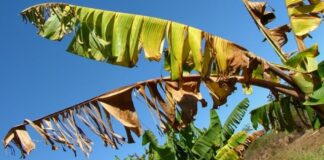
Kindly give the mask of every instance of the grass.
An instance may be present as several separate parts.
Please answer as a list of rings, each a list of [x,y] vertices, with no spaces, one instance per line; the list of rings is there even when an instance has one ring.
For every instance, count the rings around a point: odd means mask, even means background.
[[[324,160],[324,132],[322,133],[310,130],[304,134],[296,132],[292,133],[285,133],[283,132],[279,133],[271,132],[265,135],[249,146],[248,150],[246,150],[245,154],[245,159],[250,160]]]

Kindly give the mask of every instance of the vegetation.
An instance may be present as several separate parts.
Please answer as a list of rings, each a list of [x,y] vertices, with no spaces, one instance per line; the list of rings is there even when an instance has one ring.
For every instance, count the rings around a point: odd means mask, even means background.
[[[248,100],[244,98],[235,108],[227,119],[223,126],[216,111],[214,109],[210,110],[210,124],[208,129],[198,129],[192,122],[185,128],[179,132],[175,132],[174,130],[168,132],[166,136],[166,141],[164,145],[160,146],[157,139],[151,131],[145,131],[142,142],[143,145],[148,145],[147,153],[139,157],[157,160],[170,159],[174,160],[195,159],[226,159],[226,157],[240,157],[243,152],[250,143],[263,134],[263,132],[257,132],[249,136],[245,131],[233,134],[236,127],[241,121],[248,106]],[[131,156],[127,158],[134,157]]]
[[[36,147],[26,129],[27,124],[32,126],[45,140],[55,150],[58,144],[67,147],[75,152],[78,146],[87,156],[91,151],[91,141],[86,135],[79,123],[83,123],[102,139],[106,146],[116,148],[123,142],[133,143],[132,132],[140,137],[143,133],[131,95],[135,93],[144,99],[150,109],[155,111],[156,115],[160,122],[160,127],[169,137],[173,133],[181,132],[191,124],[197,112],[197,105],[207,106],[206,102],[200,93],[200,84],[204,83],[213,99],[213,108],[217,108],[226,103],[227,97],[233,93],[237,83],[241,83],[246,94],[251,94],[253,85],[262,87],[271,91],[274,101],[264,105],[251,112],[251,120],[255,128],[260,124],[267,130],[271,129],[279,131],[293,131],[298,125],[292,115],[296,112],[304,124],[317,129],[323,124],[324,112],[324,62],[318,63],[316,59],[318,55],[318,43],[308,47],[304,42],[310,36],[310,32],[319,27],[321,22],[324,9],[324,3],[320,0],[285,0],[290,23],[274,28],[268,28],[268,24],[275,18],[274,13],[268,11],[265,2],[252,2],[248,0],[243,0],[248,12],[265,38],[273,48],[276,54],[281,60],[283,64],[275,64],[265,60],[244,48],[232,42],[193,27],[178,23],[151,17],[102,10],[61,3],[48,3],[36,5],[26,9],[21,14],[26,21],[32,23],[39,31],[39,35],[50,40],[59,41],[67,35],[72,34],[72,39],[68,47],[68,52],[87,58],[120,66],[135,67],[142,49],[147,60],[154,61],[160,61],[163,56],[165,70],[170,72],[170,77],[159,78],[140,82],[108,92],[57,112],[48,115],[36,120],[25,120],[24,123],[12,128],[4,139],[4,144],[6,148],[11,142],[16,145],[21,152],[23,157]],[[223,142],[233,136],[235,126],[245,112],[244,107],[234,111],[222,129],[220,125],[212,131],[213,126],[198,138],[199,147],[192,146],[192,152],[197,156],[207,156],[209,144],[203,143],[215,138],[222,147]],[[145,144],[149,143],[151,150],[157,150],[163,152],[167,149],[169,154],[173,153],[170,139],[162,148],[156,144],[153,136],[147,131],[144,135]],[[281,47],[288,42],[287,33],[292,33],[298,47],[298,51],[288,55]],[[126,138],[115,131],[111,122],[112,118],[117,119],[125,130]],[[222,152],[230,152],[233,146],[227,146]],[[212,114],[211,118],[218,118]],[[184,145],[189,148],[189,143]]]
[[[277,133],[273,131],[271,131],[267,134],[263,136],[258,139],[253,144],[249,145],[249,148],[245,151],[244,156],[245,159],[253,160],[262,159],[274,160],[278,159],[297,160],[319,160],[323,159],[324,153],[324,140],[323,142],[324,131],[322,127],[321,130],[305,130],[301,132],[299,131],[295,131],[290,133],[280,132]]]

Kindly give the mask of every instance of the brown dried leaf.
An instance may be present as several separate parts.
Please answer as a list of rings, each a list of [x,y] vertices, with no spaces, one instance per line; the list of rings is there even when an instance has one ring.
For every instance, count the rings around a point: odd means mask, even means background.
[[[50,143],[50,146],[51,144],[53,150],[56,150],[57,148],[54,143],[51,136],[46,133],[46,132],[41,125],[41,123],[40,122],[36,122],[34,123],[33,121],[26,119],[25,118],[25,122],[33,127],[43,138],[44,140],[45,138],[46,143]]]
[[[76,149],[78,146],[87,157],[92,150],[91,141],[85,134],[77,122],[81,122],[87,126],[104,141],[105,145],[110,145],[116,149],[118,144],[125,142],[125,138],[115,133],[111,121],[111,115],[117,119],[122,124],[125,129],[128,141],[130,143],[134,142],[130,131],[135,132],[139,137],[142,131],[132,100],[132,91],[137,90],[147,101],[150,107],[156,110],[161,123],[160,127],[167,130],[169,126],[171,126],[179,129],[192,121],[197,111],[197,104],[199,100],[204,107],[206,104],[199,91],[200,77],[198,76],[189,79],[185,79],[182,83],[175,82],[171,82],[169,78],[156,79],[137,83],[133,85],[112,91],[54,113],[34,121],[26,120],[24,124],[19,125],[18,127],[12,128],[4,139],[4,145],[8,146],[10,142],[14,143],[22,153],[23,157],[33,149],[35,145],[31,140],[28,134],[25,130],[25,125],[30,125],[49,143],[55,147],[54,143],[59,143],[68,147],[76,154]],[[175,121],[175,115],[176,105],[180,108],[182,121]],[[147,86],[151,96],[148,98],[145,88]],[[75,114],[81,121],[75,121]],[[166,98],[162,98],[162,94],[166,94]],[[159,89],[162,90],[160,94]],[[158,84],[161,88],[158,88]]]
[[[104,141],[106,147],[108,144],[113,145],[113,143],[110,136],[109,135],[106,130],[106,127],[102,119],[100,120],[96,120],[96,122],[94,125],[89,118],[89,116],[84,112],[82,112],[83,113],[82,116],[80,111],[80,113],[79,113],[76,114],[79,119],[87,126],[96,134]],[[99,124],[100,122],[100,126]]]
[[[127,87],[127,88],[119,90],[119,91],[99,97],[98,101],[103,107],[106,111],[112,115],[120,122],[125,126],[129,128],[139,136],[142,134],[142,129],[137,115],[134,107],[131,95],[133,90],[133,88],[131,87]]]
[[[290,32],[291,30],[291,29],[288,25],[285,25],[275,28],[269,30],[270,33],[274,41],[281,47],[285,44],[287,43],[288,39],[286,33],[286,32]]]
[[[14,139],[15,135],[14,137],[14,130],[10,130],[4,138],[3,142],[4,146],[8,146],[10,142]]]
[[[275,15],[271,12],[266,11],[266,2],[248,2],[249,5],[256,16],[261,23],[261,24],[265,25],[274,20],[275,16]]]
[[[82,130],[81,129],[81,128],[76,125],[75,120],[73,116],[73,111],[71,110],[69,110],[66,119],[70,127],[73,131],[72,132],[74,135],[76,141],[78,145],[82,151],[85,155],[87,158],[89,155],[89,154],[92,150],[92,148],[90,144],[92,142],[86,136]]]
[[[268,29],[265,25],[272,21],[275,17],[275,15],[271,12],[266,11],[266,2],[251,2],[248,0],[244,0],[245,5],[251,16],[260,30],[264,35],[266,39],[267,39],[274,49],[283,62],[285,62],[287,58],[285,54],[282,50],[281,46],[285,44],[283,43],[286,42],[287,37],[286,39],[285,33],[282,29],[284,28],[282,28],[278,30],[280,27],[273,29]]]
[[[160,125],[166,122],[163,121],[165,120],[170,123],[173,124],[172,120],[171,122],[172,117],[170,117],[168,108],[163,99],[159,93],[156,87],[157,87],[155,83],[155,88],[156,89],[150,89],[152,88],[148,87],[150,91],[151,98],[148,98],[148,97],[145,91],[145,86],[144,84],[137,86],[137,90],[145,100],[148,105],[150,108],[150,110],[153,109],[155,110],[158,116],[160,123]],[[164,112],[159,109],[157,101],[161,104],[159,105],[164,107],[161,108],[165,111]],[[149,86],[151,85],[147,84],[145,85]],[[154,85],[153,86],[150,87],[153,87]],[[174,116],[173,117],[174,119]]]
[[[173,97],[169,100],[175,102],[181,109],[181,118],[184,126],[185,125],[189,123],[192,122],[193,119],[197,112],[197,102],[200,101],[203,107],[207,105],[206,101],[202,98],[202,96],[199,91],[200,81],[190,81],[188,82],[183,82],[182,84],[182,88],[179,87],[177,82],[166,82],[165,86],[168,97]]]
[[[68,148],[72,149],[75,154],[76,154],[76,150],[73,144],[73,143],[70,142],[67,136],[69,136],[63,129],[59,123],[58,122],[57,117],[53,117],[52,119],[56,128],[57,128],[56,132],[58,132],[61,136],[61,137],[63,140],[63,145],[64,143],[67,147],[68,145]]]
[[[234,75],[239,73],[241,69],[249,68],[248,67],[249,63],[249,59],[246,55],[245,53],[247,52],[245,49],[226,40],[218,37],[214,37],[213,40],[213,47],[214,51],[212,52],[215,59],[215,63],[217,64],[217,70],[216,68],[217,73],[224,75]]]
[[[227,100],[227,97],[235,90],[234,83],[232,82],[224,82],[220,81],[217,79],[210,78],[204,81],[213,99],[214,104],[213,106],[214,108],[218,108],[221,105],[225,104]]]
[[[21,148],[24,154],[28,154],[32,151],[31,150],[35,149],[35,145],[34,143],[27,132],[25,127],[19,127],[21,128],[17,128],[14,132],[16,133],[14,133],[15,143],[18,143],[19,146],[21,146]]]

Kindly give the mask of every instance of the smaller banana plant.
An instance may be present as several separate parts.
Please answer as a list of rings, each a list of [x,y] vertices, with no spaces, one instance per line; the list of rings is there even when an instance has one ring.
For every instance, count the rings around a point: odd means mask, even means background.
[[[149,159],[160,160],[166,159],[171,160],[180,160],[203,159],[208,160],[213,159],[222,148],[229,146],[234,146],[233,144],[235,143],[235,147],[241,144],[247,145],[249,142],[253,143],[252,137],[249,139],[245,132],[241,132],[234,134],[234,132],[237,126],[241,121],[244,116],[249,105],[248,99],[244,99],[238,104],[227,119],[223,126],[215,109],[210,110],[210,124],[208,129],[199,129],[192,123],[185,128],[179,132],[173,132],[171,129],[167,134],[166,139],[166,143],[163,145],[159,145],[157,139],[150,130],[144,132],[142,145],[148,145],[148,150],[147,154]],[[238,135],[242,139],[239,144],[237,141],[236,143]],[[240,135],[244,133],[245,137]]]

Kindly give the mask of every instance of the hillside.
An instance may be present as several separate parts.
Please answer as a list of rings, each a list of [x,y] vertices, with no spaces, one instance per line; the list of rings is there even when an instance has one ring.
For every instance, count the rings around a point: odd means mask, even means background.
[[[324,127],[320,128],[322,129],[316,130],[308,130],[299,132],[287,133],[279,133],[271,132],[258,139],[256,142],[249,146],[248,150],[244,153],[244,159],[251,160],[324,160]]]

